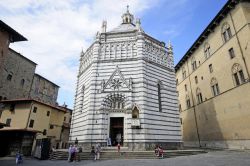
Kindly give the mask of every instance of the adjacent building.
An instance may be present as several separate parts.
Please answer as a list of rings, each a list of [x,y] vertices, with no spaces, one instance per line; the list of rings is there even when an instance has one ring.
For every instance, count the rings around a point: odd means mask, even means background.
[[[36,64],[15,51],[9,48],[9,44],[15,42],[23,41],[27,41],[27,39],[10,27],[6,24],[0,20],[0,76],[0,100],[5,99],[20,97],[27,97],[32,81],[33,75],[35,71]]]
[[[9,44],[15,42],[23,41],[27,41],[27,39],[13,29],[9,26],[0,20],[0,54],[1,52],[0,61],[0,72],[1,74],[3,69],[4,70],[3,64],[7,58],[8,56],[8,54]],[[2,78],[1,76],[0,78]]]
[[[72,142],[78,139],[79,143],[84,145],[84,147],[89,147],[97,142],[104,144],[110,137],[113,147],[119,143],[131,149],[143,150],[148,149],[152,149],[158,144],[172,148],[180,147],[181,141],[181,133],[175,79],[175,75],[173,63],[173,55],[171,43],[166,48],[165,43],[150,36],[143,31],[139,18],[134,23],[134,16],[128,11],[122,15],[122,23],[111,31],[107,31],[107,22],[103,21],[102,31],[97,33],[95,41],[86,51],[81,53],[74,108],[71,125],[70,138]]]
[[[17,100],[8,100],[2,101],[4,108],[0,116],[0,122],[4,122],[7,126],[1,129],[0,130],[0,142],[1,156],[9,154],[12,155],[16,153],[19,149],[25,155],[31,155],[31,152],[33,152],[40,147],[36,147],[36,141],[40,139],[47,138],[50,140],[50,145],[59,148],[69,140],[62,139],[62,136],[65,124],[65,114],[69,113],[66,107],[58,107],[41,102],[36,100],[30,99],[19,99]]]
[[[175,67],[176,73],[176,78],[179,103],[179,110],[181,114],[183,141],[185,146],[194,146],[222,148],[227,148],[250,149],[250,85],[249,80],[250,58],[250,5],[249,1],[239,0],[229,0],[210,23],[179,62]]]
[[[0,96],[0,100],[13,99],[24,98],[28,98],[29,96],[30,90],[35,72],[36,66],[37,64],[10,48],[8,50],[8,57],[3,64],[4,69],[1,74],[1,79]]]
[[[67,148],[68,145],[71,110],[64,106],[60,106],[56,103],[58,94],[59,86],[50,81],[42,76],[35,73],[36,66],[37,64],[9,47],[10,42],[23,41],[28,40],[6,24],[0,20],[0,90],[0,156],[15,154],[18,150],[25,155],[31,155],[32,152],[36,156],[41,156],[41,147],[46,147],[48,151],[53,146],[56,148]]]
[[[6,24],[0,20],[0,50],[1,54],[0,59],[0,101],[10,99],[31,98],[49,104],[56,105],[57,98],[59,86],[47,79],[40,75],[35,73],[36,66],[37,64],[9,47],[10,42],[23,41],[28,40]]]
[[[64,119],[62,128],[61,137],[61,145],[60,143],[59,148],[66,149],[69,147],[69,142],[70,130],[71,118],[73,110],[72,110],[68,108],[67,109],[67,105],[62,105],[64,106],[58,106],[61,108],[65,110],[67,112],[64,115]],[[58,147],[59,146],[55,147],[58,148]]]
[[[33,81],[32,80],[32,85],[29,96],[30,98],[41,101],[42,102],[47,103],[52,105],[56,105],[57,99],[58,94],[59,86],[49,80],[38,74],[34,74]]]

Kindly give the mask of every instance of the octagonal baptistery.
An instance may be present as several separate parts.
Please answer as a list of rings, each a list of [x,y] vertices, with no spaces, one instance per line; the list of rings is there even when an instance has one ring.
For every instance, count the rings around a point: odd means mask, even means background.
[[[127,147],[132,150],[147,150],[152,149],[157,145],[166,146],[167,149],[179,147],[181,143],[181,137],[179,113],[178,108],[172,47],[170,43],[165,48],[165,44],[146,34],[141,27],[139,18],[134,24],[134,17],[128,10],[122,16],[122,24],[110,31],[106,31],[107,22],[103,21],[101,33],[97,32],[96,37],[94,42],[86,51],[81,53],[80,63],[75,98],[75,102],[71,125],[70,138],[71,143],[78,139],[78,143],[85,148],[89,148],[98,142],[103,146],[117,146],[118,142],[121,146]]]

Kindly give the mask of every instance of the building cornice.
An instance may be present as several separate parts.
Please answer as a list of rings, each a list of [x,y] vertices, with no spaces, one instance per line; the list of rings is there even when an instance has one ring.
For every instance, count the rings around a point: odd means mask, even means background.
[[[51,81],[40,75],[36,73],[35,72],[35,76],[39,77],[49,82],[55,86],[59,88],[61,87]]]
[[[76,77],[80,77],[92,64],[97,63],[111,63],[111,64],[115,62],[119,62],[132,61],[144,60],[146,62],[153,64],[166,70],[170,72],[174,72],[174,70],[168,67],[157,63],[151,60],[149,60],[145,57],[139,57],[141,58],[135,57],[137,58],[133,58],[119,59],[115,59],[109,60],[111,59],[103,60],[93,60],[83,71],[79,72],[78,76]]]
[[[11,48],[9,48],[9,52],[10,51],[18,55],[22,58],[32,63],[36,66],[38,64],[34,62],[21,54],[17,52]]]
[[[182,58],[177,64],[175,67],[175,71],[179,70],[179,69],[187,60],[193,53],[203,42],[210,34],[210,33],[214,31],[214,30],[217,26],[231,10],[240,2],[248,2],[245,0],[228,0],[228,1],[218,13],[205,29],[198,38],[188,50]]]
[[[0,19],[0,29],[2,29],[9,33],[11,37],[10,40],[10,42],[26,41],[27,41],[27,39],[12,28],[6,24],[2,21]]]
[[[33,102],[48,106],[49,107],[50,107],[59,111],[61,111],[65,113],[68,112],[64,109],[66,108],[59,108],[61,107],[51,105],[34,99],[30,99],[24,98],[22,99],[18,99],[6,100],[2,100],[0,103],[4,103],[2,104],[9,103],[18,103],[29,102]]]

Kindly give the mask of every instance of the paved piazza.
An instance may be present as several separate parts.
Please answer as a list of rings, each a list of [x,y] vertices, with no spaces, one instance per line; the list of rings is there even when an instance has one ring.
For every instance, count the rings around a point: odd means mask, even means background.
[[[164,159],[146,160],[115,160],[85,161],[69,163],[66,161],[60,161],[42,160],[30,159],[26,159],[23,164],[19,165],[28,166],[51,166],[55,165],[60,166],[78,166],[82,165],[91,166],[143,166],[151,166],[155,165],[160,166],[237,166],[250,166],[250,151],[212,151],[205,154],[202,154],[190,156],[186,156],[171,158]],[[14,158],[0,158],[0,166],[14,166],[15,164]]]

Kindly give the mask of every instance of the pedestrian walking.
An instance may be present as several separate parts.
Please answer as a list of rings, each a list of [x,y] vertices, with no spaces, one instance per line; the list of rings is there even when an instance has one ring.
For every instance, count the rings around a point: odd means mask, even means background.
[[[23,162],[22,157],[19,151],[16,153],[16,164],[19,164]]]
[[[107,139],[107,147],[111,146],[111,138],[109,136]]]
[[[159,149],[158,145],[156,145],[155,148],[155,154],[158,158],[159,155],[158,151]]]
[[[99,160],[100,159],[100,155],[101,147],[99,143],[97,143],[95,147],[95,160]]]
[[[81,160],[80,153],[82,153],[82,147],[80,145],[77,149],[77,161],[80,161]]]
[[[117,148],[118,149],[118,153],[120,153],[120,143],[118,143]]]
[[[121,133],[118,133],[116,136],[116,141],[117,143],[121,143],[121,139],[122,137]]]
[[[72,146],[71,144],[68,150],[68,160],[70,163],[71,157],[71,152]]]
[[[94,161],[95,159],[95,147],[93,145],[91,148],[91,155],[93,158]]]
[[[76,150],[76,146],[75,145],[73,146],[72,147],[70,151],[71,156],[70,157],[70,162],[73,162],[75,159]]]
[[[164,149],[160,146],[159,145],[158,152],[158,157],[163,159],[164,156],[162,155],[164,155],[163,150]]]
[[[77,145],[74,145],[73,150],[73,161],[77,162],[76,161],[78,153]]]

